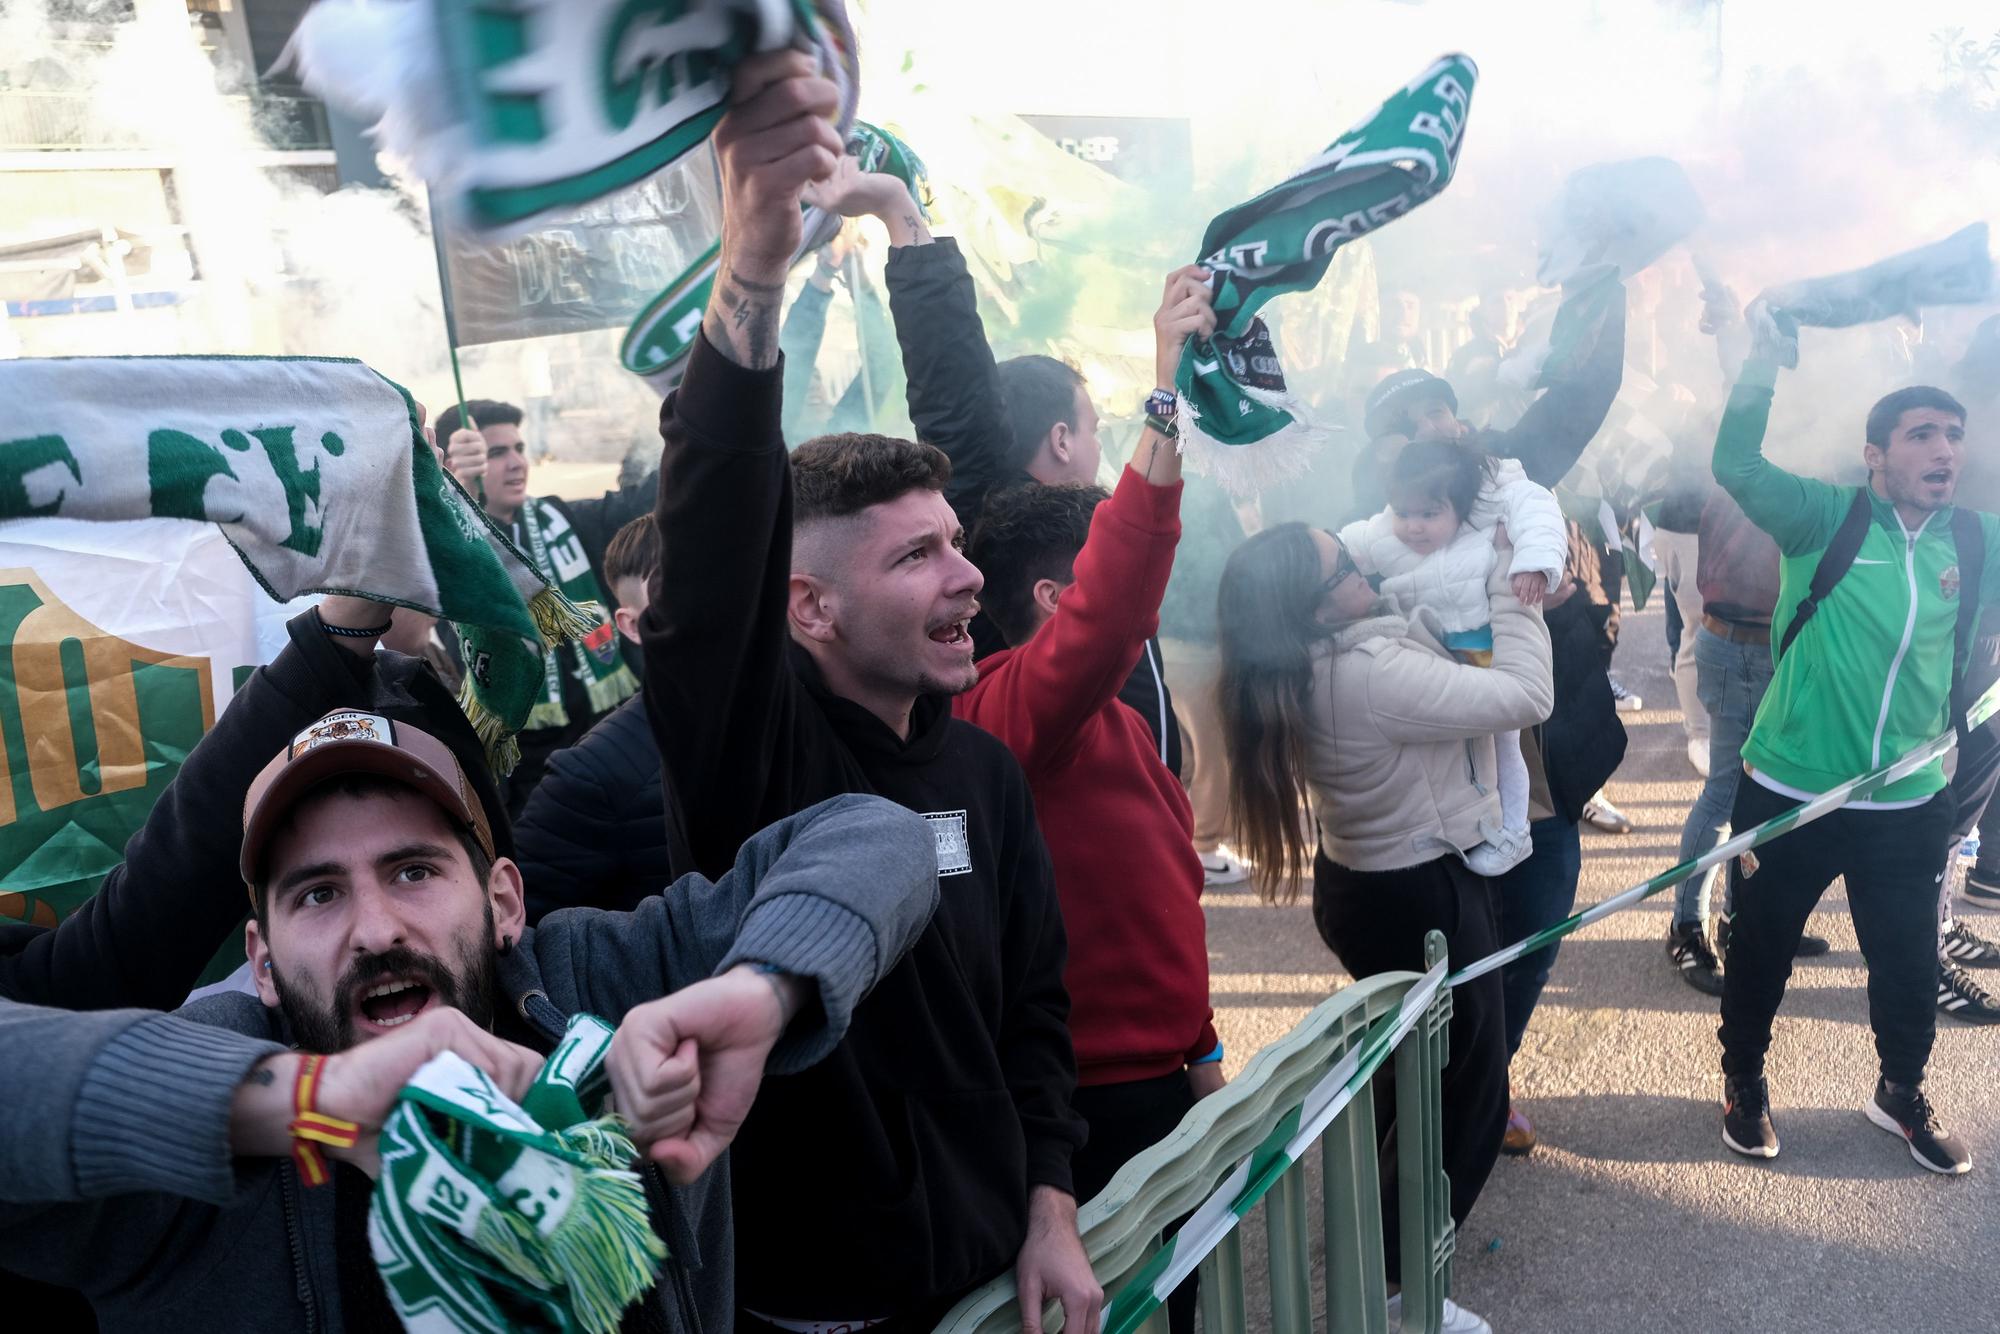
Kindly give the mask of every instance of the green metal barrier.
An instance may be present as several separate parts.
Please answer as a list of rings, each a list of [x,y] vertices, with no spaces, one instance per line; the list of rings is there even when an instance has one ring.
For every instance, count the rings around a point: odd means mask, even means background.
[[[1377,1128],[1370,1081],[1386,1062],[1394,1060],[1405,1333],[1437,1331],[1450,1285],[1454,1232],[1441,1153],[1440,1085],[1451,1005],[1442,935],[1432,931],[1426,941],[1427,974],[1391,973],[1358,980],[1320,1004],[1293,1031],[1258,1053],[1235,1080],[1194,1107],[1167,1138],[1131,1160],[1079,1214],[1082,1241],[1107,1298],[1103,1334],[1167,1334],[1162,1300],[1190,1270],[1199,1269],[1203,1334],[1240,1334],[1247,1330],[1243,1257],[1237,1223],[1263,1203],[1272,1329],[1279,1334],[1305,1334],[1315,1327],[1304,1154],[1318,1142],[1324,1171],[1325,1297],[1330,1331],[1389,1334],[1383,1259]],[[1021,1325],[1011,1271],[962,1300],[938,1326],[938,1334],[1013,1334]],[[1044,1312],[1044,1329],[1061,1328],[1060,1309]],[[1162,1241],[1164,1230],[1191,1214],[1178,1235]]]

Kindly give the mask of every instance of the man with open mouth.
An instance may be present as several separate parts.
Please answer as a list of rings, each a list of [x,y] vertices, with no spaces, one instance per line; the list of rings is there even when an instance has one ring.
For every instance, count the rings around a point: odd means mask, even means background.
[[[0,1158],[0,1246],[10,1272],[83,1292],[104,1329],[298,1330],[395,1328],[398,1321],[369,1241],[371,1133],[353,1155],[339,1152],[321,1187],[288,1154],[293,1083],[259,1082],[258,1063],[289,1049],[332,1055],[316,1110],[377,1129],[409,1071],[376,1080],[373,1118],[352,1101],[326,1102],[345,1054],[451,1030],[485,1068],[503,1051],[514,1093],[581,1012],[620,1026],[609,1067],[616,1104],[650,1162],[643,1176],[651,1222],[669,1251],[655,1284],[632,1310],[641,1329],[728,1329],[734,1294],[728,1147],[765,1075],[803,1070],[834,1049],[859,1003],[922,933],[938,897],[933,835],[922,818],[878,798],[848,795],[818,804],[750,836],[724,874],[685,876],[629,913],[571,908],[526,925],[521,872],[494,831],[506,827],[497,790],[471,780],[451,747],[423,728],[366,708],[340,707],[309,723],[253,774],[241,723],[183,769],[131,846],[137,861],[88,925],[121,937],[141,901],[169,897],[193,913],[230,871],[196,856],[169,868],[157,856],[185,826],[243,830],[234,864],[249,892],[245,939],[256,991],[212,995],[179,1013],[216,1034],[206,1045],[183,1024],[171,1043],[140,1019],[103,1046],[34,1174],[17,1171],[19,1153]],[[356,677],[392,669],[399,655],[374,653],[382,606],[333,596],[297,623],[350,653]],[[239,1118],[234,1099],[256,1104],[267,1083],[284,1100],[277,1143],[267,1143],[270,1118]],[[117,1161],[148,1150],[174,1169],[135,1174]],[[207,1113],[161,1125],[150,1112],[194,1105]],[[77,1172],[45,1170],[52,1159],[91,1165]],[[43,1182],[24,1196],[12,1183]]]
[[[1730,824],[1743,832],[1859,775],[1890,764],[1964,718],[1963,674],[1981,611],[2000,599],[2000,519],[1952,505],[1965,452],[1966,411],[1944,390],[1918,385],[1887,394],[1868,414],[1861,453],[1869,478],[1861,487],[1837,486],[1785,472],[1760,453],[1777,370],[1770,358],[1751,356],[1732,393],[1715,448],[1715,478],[1781,549],[1780,588],[1771,625],[1776,670],[1742,750],[1746,780],[1738,786]],[[1972,1163],[1963,1143],[1944,1129],[1921,1087],[1934,1038],[1940,974],[1938,909],[1946,839],[1956,811],[1939,759],[1821,819],[1809,833],[1777,839],[1731,868],[1733,911],[1721,997],[1724,1144],[1745,1157],[1771,1159],[1780,1151],[1763,1065],[1806,917],[1835,876],[1842,877],[1869,978],[1870,1019],[1880,1060],[1880,1081],[1862,1109],[1873,1124],[1902,1138],[1915,1162],[1940,1175],[1966,1172]]]

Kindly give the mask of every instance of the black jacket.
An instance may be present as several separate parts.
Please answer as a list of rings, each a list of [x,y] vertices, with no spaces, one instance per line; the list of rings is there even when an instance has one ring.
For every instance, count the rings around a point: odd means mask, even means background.
[[[973,284],[955,240],[946,237],[925,245],[892,248],[884,273],[907,377],[909,414],[919,439],[944,451],[951,461],[952,473],[945,495],[968,532],[975,526],[989,496],[995,489],[1034,482],[1010,466],[1012,431],[993,356],[980,321]],[[1182,738],[1164,677],[1157,637],[1150,642],[1118,696],[1145,719],[1159,746],[1162,760],[1178,778],[1182,769]],[[981,658],[1008,645],[983,612],[972,624],[976,654]]]
[[[627,911],[673,882],[673,866],[692,864],[678,822],[678,806],[665,800],[660,757],[648,723],[642,696],[637,694],[600,719],[576,744],[554,753],[515,826],[518,858],[524,874],[530,923],[558,908],[578,906]]]
[[[1573,822],[1580,818],[1584,806],[1616,770],[1627,749],[1627,733],[1617,712],[1605,666],[1602,621],[1597,609],[1580,591],[1560,607],[1546,611],[1545,619],[1551,640],[1555,708],[1538,730],[1551,801],[1558,813]]]
[[[787,629],[793,482],[779,423],[781,369],[743,370],[698,338],[679,390],[665,403],[659,511],[663,555],[641,625],[646,673],[644,699],[671,785],[681,803],[694,867],[726,865],[740,841],[763,823],[841,792],[875,792],[927,815],[936,835],[942,890],[940,910],[909,956],[858,1009],[846,1041],[813,1071],[766,1083],[735,1144],[735,1200],[748,1224],[738,1235],[738,1291],[742,1305],[771,1315],[827,1319],[915,1313],[1005,1271],[1023,1244],[1030,1187],[1070,1188],[1069,1160],[1084,1131],[1069,1105],[1075,1077],[1062,975],[1066,946],[1050,866],[1023,773],[997,738],[950,717],[948,699],[921,698],[907,743],[863,708],[830,693]]]
[[[69,1009],[176,1008],[223,945],[237,938],[250,904],[238,868],[243,794],[249,779],[309,724],[336,707],[358,708],[420,726],[451,746],[486,806],[500,854],[512,856],[514,842],[480,744],[449,691],[421,660],[386,651],[367,659],[341,648],[323,631],[316,608],[290,620],[291,642],[272,662],[253,672],[185,762],[96,894],[54,928],[0,923],[0,994],[9,999]]]
[[[596,497],[572,500],[549,496],[531,497],[527,503],[538,506],[543,537],[560,569],[565,556],[557,549],[565,547],[588,562],[603,598],[603,614],[608,621],[615,606],[614,595],[604,580],[603,563],[606,546],[624,524],[653,510],[658,475],[650,473],[632,484]],[[553,650],[568,721],[562,726],[526,730],[519,734],[520,760],[506,781],[509,813],[518,820],[554,753],[575,744],[596,722],[585,683],[578,678],[573,646],[565,643]],[[635,652],[623,637],[614,633],[611,640],[635,675],[641,669]],[[508,526],[511,539],[524,554],[531,547],[518,513]]]

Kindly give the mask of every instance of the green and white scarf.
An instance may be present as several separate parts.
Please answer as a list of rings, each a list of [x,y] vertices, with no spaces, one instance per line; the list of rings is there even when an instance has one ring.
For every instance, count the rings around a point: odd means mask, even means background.
[[[1335,250],[1406,213],[1446,187],[1454,172],[1476,76],[1474,63],[1460,54],[1442,58],[1288,179],[1210,222],[1197,261],[1217,273],[1215,336],[1188,340],[1176,375],[1182,448],[1192,469],[1212,476],[1242,496],[1300,473],[1321,434],[1304,421],[1299,406],[1288,393],[1271,337],[1256,312],[1273,296],[1310,290],[1320,281]]]
[[[621,364],[665,393],[676,387],[695,342],[719,266],[720,239],[655,297],[634,321],[620,346]],[[891,173],[904,182],[921,211],[928,217],[930,190],[925,165],[905,142],[889,131],[856,120],[846,143],[846,153],[857,158],[862,171]],[[841,218],[806,204],[802,240],[793,262],[825,245],[837,233]]]
[[[667,1250],[652,1227],[633,1144],[616,1115],[590,1119],[590,1108],[601,1108],[609,1085],[603,1066],[614,1030],[595,1016],[577,1015],[521,1103],[515,1104],[479,1070],[451,1052],[428,1061],[410,1081],[379,1135],[381,1166],[368,1222],[371,1248],[392,1304],[408,1328],[432,1334],[506,1334],[510,1331],[605,1334],[617,1329],[624,1311],[654,1286]]]
[[[579,536],[560,509],[545,499],[529,497],[522,506],[519,516],[529,555],[537,572],[579,607],[600,609],[607,605]],[[639,684],[623,661],[616,627],[600,610],[597,625],[571,643],[570,650],[579,679],[584,683],[592,716],[600,715],[636,692]],[[567,726],[571,719],[563,698],[557,652],[550,652],[544,659],[545,680],[542,694],[528,716],[527,729]]]
[[[287,52],[308,91],[370,126],[383,149],[414,166],[459,225],[490,241],[505,238],[643,181],[704,144],[726,108],[733,70],[753,53],[792,47],[817,53],[822,67],[841,88],[840,127],[851,123],[859,85],[858,51],[842,0],[511,0],[415,0],[391,5],[359,0],[322,0],[308,10]]]
[[[1925,306],[1979,303],[1989,299],[1993,288],[1987,224],[1979,221],[1940,241],[1896,255],[1861,270],[1789,283],[1765,290],[1744,312],[1756,349],[1787,368],[1798,365],[1798,332],[1801,327],[1843,328],[1900,316],[1919,322]]]
[[[518,753],[512,738],[527,722],[545,680],[542,648],[589,633],[597,621],[547,581],[443,469],[422,435],[409,393],[354,359],[279,357],[109,357],[0,360],[0,401],[8,405],[0,443],[0,521],[48,514],[86,520],[174,518],[216,523],[262,587],[279,601],[315,592],[349,594],[416,609],[457,623],[468,669],[460,700],[497,769],[504,772]]]

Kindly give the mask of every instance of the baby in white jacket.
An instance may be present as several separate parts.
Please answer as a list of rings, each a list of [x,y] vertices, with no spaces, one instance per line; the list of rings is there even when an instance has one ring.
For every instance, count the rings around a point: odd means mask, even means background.
[[[1492,657],[1491,607],[1486,588],[1496,560],[1495,528],[1502,523],[1514,547],[1510,572],[1514,593],[1524,605],[1539,605],[1548,587],[1560,578],[1567,559],[1567,529],[1553,493],[1529,480],[1517,460],[1487,456],[1475,447],[1455,441],[1425,440],[1403,445],[1392,463],[1388,483],[1389,506],[1370,518],[1346,526],[1337,537],[1364,574],[1382,576],[1380,590],[1406,615],[1428,607],[1442,629],[1444,646],[1463,662],[1488,667]],[[1528,777],[1517,731],[1496,736],[1497,778],[1502,811],[1501,827],[1462,855],[1471,870],[1490,877],[1510,869],[1529,856]]]

